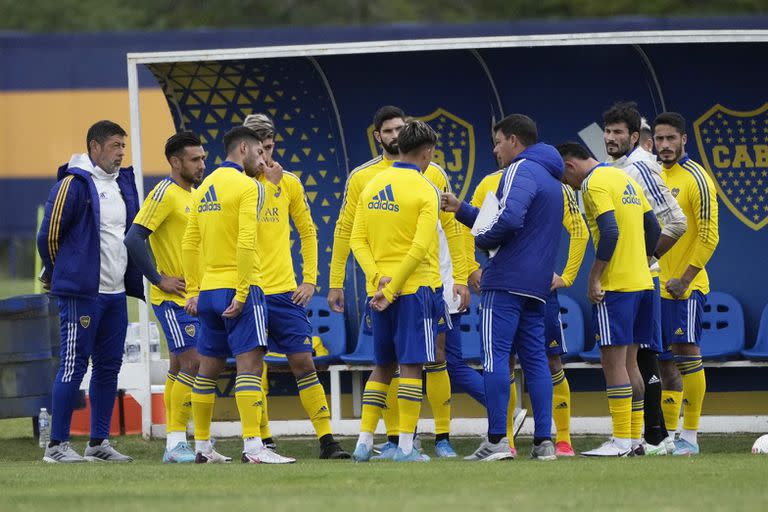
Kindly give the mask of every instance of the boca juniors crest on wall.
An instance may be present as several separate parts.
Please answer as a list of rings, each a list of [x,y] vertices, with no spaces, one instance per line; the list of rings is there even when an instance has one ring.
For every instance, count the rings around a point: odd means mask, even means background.
[[[416,116],[415,118],[423,121],[430,125],[438,134],[438,141],[433,160],[444,169],[448,175],[454,193],[462,200],[469,191],[475,164],[475,137],[473,125],[442,108],[438,108],[433,112],[425,116]],[[372,156],[378,156],[379,152],[373,133],[375,127],[371,124],[367,131]]]
[[[752,111],[745,112],[733,110],[717,104],[694,122],[694,130],[697,144],[703,163],[715,181],[719,195],[730,210],[740,221],[756,231],[768,225],[768,102],[761,107]]]

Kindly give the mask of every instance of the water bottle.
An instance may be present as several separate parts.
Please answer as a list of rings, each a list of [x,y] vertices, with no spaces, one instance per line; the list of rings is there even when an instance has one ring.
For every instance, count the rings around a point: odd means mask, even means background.
[[[128,363],[138,363],[140,360],[140,351],[141,347],[140,342],[140,323],[131,323],[128,327],[124,349],[124,361]]]
[[[150,360],[160,360],[160,336],[158,327],[156,323],[152,322],[149,325],[149,342]]]
[[[41,408],[38,418],[39,434],[39,446],[42,448],[46,448],[50,441],[51,431],[51,420],[46,408]]]

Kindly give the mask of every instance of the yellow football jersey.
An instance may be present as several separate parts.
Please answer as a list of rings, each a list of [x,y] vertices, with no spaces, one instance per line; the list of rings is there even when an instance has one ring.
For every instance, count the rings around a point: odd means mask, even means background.
[[[221,166],[212,172],[203,182],[193,195],[192,206],[182,244],[182,254],[188,296],[196,296],[200,290],[235,289],[237,301],[244,302],[247,297],[256,259],[257,213],[263,205],[264,189],[262,185],[245,175],[241,167],[230,162],[223,162]],[[200,258],[204,269],[201,279],[200,272]]]
[[[596,219],[605,212],[614,211],[619,231],[619,238],[614,252],[601,278],[601,284],[604,290],[611,291],[629,292],[654,289],[645,246],[644,213],[653,210],[638,184],[623,171],[607,164],[599,164],[591,172],[581,185],[588,225],[591,231],[594,245],[597,249],[600,236]]]
[[[178,185],[170,176],[159,182],[147,197],[133,222],[153,231],[149,237],[150,246],[156,262],[158,272],[164,275],[179,277],[183,277],[182,252],[181,245],[186,227],[192,199],[192,192],[187,191]],[[185,301],[176,295],[164,292],[152,284],[150,294],[151,304],[158,305],[165,301],[172,301],[183,306]]]
[[[476,187],[471,199],[470,204],[478,208],[482,206],[484,200],[488,192],[497,192],[500,181],[504,170],[498,170],[483,177]],[[465,242],[465,255],[467,259],[468,275],[480,268],[480,264],[476,261],[475,240],[471,232],[470,228],[462,224],[462,230]]]
[[[378,174],[363,190],[360,196],[350,244],[355,256],[366,276],[367,295],[372,296],[377,291],[380,278],[384,276],[392,277],[392,281],[384,288],[385,296],[391,301],[395,292],[405,295],[414,293],[422,286],[431,286],[440,280],[438,252],[438,216],[440,193],[416,166],[397,162],[389,169]]]
[[[348,177],[345,186],[341,209],[335,226],[330,271],[329,288],[343,288],[346,264],[350,249],[350,239],[361,192],[374,176],[389,168],[393,162],[381,155],[352,170]]]
[[[277,187],[262,176],[258,179],[265,189],[265,201],[259,217],[258,234],[257,238],[263,242],[258,244],[260,278],[255,284],[260,284],[266,296],[293,291],[297,288],[292,261],[290,237],[291,228],[290,221],[292,219],[300,238],[303,267],[303,283],[316,285],[318,259],[317,236],[315,225],[312,219],[309,205],[301,181],[295,174],[286,171]]]
[[[719,241],[717,190],[711,178],[701,166],[686,156],[670,168],[662,167],[662,178],[688,219],[688,228],[685,233],[659,261],[662,297],[671,299],[663,284],[673,278],[680,278],[690,264],[701,269],[688,288],[685,298],[689,296],[691,291],[698,290],[705,294],[710,292],[709,278],[705,268]]]
[[[461,226],[463,226],[456,219],[454,214],[439,209],[439,219],[444,233],[451,262],[451,268],[453,280],[455,284],[466,284],[468,276],[466,259]],[[423,174],[440,192],[452,192],[447,174],[441,167],[432,161]],[[439,281],[433,284],[433,287],[438,287],[443,284]],[[437,265],[440,266],[439,251]]]

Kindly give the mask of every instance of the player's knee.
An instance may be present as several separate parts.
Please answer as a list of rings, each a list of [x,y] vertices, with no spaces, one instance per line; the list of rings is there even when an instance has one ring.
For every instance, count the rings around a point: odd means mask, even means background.
[[[288,362],[294,377],[299,378],[315,371],[314,363],[310,353],[300,353],[296,354],[288,355]]]
[[[685,356],[697,356],[701,355],[700,347],[692,343],[676,343],[671,345],[670,349],[674,355]]]
[[[548,364],[550,372],[553,375],[560,372],[563,368],[562,363],[560,356],[555,355],[553,356],[548,356]]]

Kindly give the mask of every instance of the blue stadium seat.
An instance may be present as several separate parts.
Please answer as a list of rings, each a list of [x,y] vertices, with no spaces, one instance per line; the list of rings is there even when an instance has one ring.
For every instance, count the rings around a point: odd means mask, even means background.
[[[461,319],[461,335],[462,355],[466,361],[475,363],[481,361],[482,355],[481,320],[480,297],[472,293],[470,307],[468,312],[463,315]]]
[[[702,325],[701,351],[703,360],[723,360],[740,356],[745,344],[745,336],[744,315],[741,305],[732,295],[722,292],[712,292],[708,295],[701,321]]]
[[[577,302],[568,296],[563,294],[558,294],[558,298],[560,306],[560,312],[564,339],[564,343],[567,349],[567,353],[562,356],[563,361],[572,361],[578,359],[581,353],[584,349],[585,340],[584,333],[584,321],[581,309]]]
[[[370,332],[371,326],[365,326],[368,317],[364,314],[360,325],[358,339],[355,349],[352,353],[341,356],[341,360],[345,363],[351,365],[359,365],[374,364],[373,336],[365,332]]]
[[[768,304],[765,305],[762,313],[758,331],[756,343],[752,348],[744,350],[741,353],[743,357],[755,361],[768,361]]]
[[[343,315],[339,313],[332,312],[328,306],[326,296],[314,296],[307,307],[307,312],[312,328],[312,334],[320,338],[324,346],[328,351],[328,355],[315,357],[313,358],[316,365],[326,365],[338,361],[339,357],[343,354],[346,342],[346,332]],[[284,357],[264,357],[268,364],[285,366],[288,362]]]

